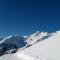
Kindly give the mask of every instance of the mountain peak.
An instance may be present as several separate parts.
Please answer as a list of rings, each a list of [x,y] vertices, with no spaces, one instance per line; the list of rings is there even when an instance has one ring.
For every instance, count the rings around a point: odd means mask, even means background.
[[[43,37],[47,36],[48,38],[48,33],[46,32],[41,32],[37,31],[37,32],[32,34],[28,37],[27,38],[28,44],[34,44],[38,41],[42,40]]]

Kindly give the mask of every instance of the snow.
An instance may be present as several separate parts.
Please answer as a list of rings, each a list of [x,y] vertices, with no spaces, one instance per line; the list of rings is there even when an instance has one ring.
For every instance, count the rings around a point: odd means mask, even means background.
[[[11,54],[5,55],[1,57],[0,56],[0,60],[46,60],[41,57],[40,57],[36,56],[38,57],[30,56],[28,55],[23,52],[21,52],[23,53],[19,52],[15,54]]]
[[[30,56],[23,53],[17,53],[17,56],[22,59],[27,60],[35,60],[35,58]]]
[[[30,43],[30,45],[35,44],[38,40],[42,40],[40,39],[44,37],[44,36],[48,36],[48,33],[46,32],[41,32],[37,31],[37,32],[31,35],[26,39],[29,45]]]
[[[9,53],[12,52],[10,53],[15,52],[18,50],[16,49],[22,48],[22,49],[26,47],[27,43],[27,41],[26,43],[24,37],[22,37],[18,35],[11,35],[7,37],[0,41],[0,56],[6,53]],[[2,48],[1,49],[1,47],[2,47]]]
[[[24,52],[28,54],[28,55],[35,56],[41,56],[47,60],[60,60],[60,31],[57,31],[54,35],[44,40],[39,42],[32,46],[22,51],[19,52]]]
[[[9,36],[0,41],[0,44],[4,42],[6,40],[12,37],[12,35]]]
[[[32,35],[28,36],[28,38],[26,40],[29,44],[32,44],[32,46],[28,47],[27,48],[24,48],[24,50],[20,50],[20,49],[15,54],[7,54],[0,57],[0,60],[60,60],[60,31],[56,31],[56,32],[50,34],[50,36],[48,38],[46,38],[44,40],[41,40],[44,37],[49,35],[49,33],[46,32],[40,32],[38,31],[37,33],[32,34]],[[32,39],[32,40],[31,39]],[[39,41],[38,40],[39,40]],[[38,42],[37,41],[38,41]],[[35,44],[34,43],[35,43]]]

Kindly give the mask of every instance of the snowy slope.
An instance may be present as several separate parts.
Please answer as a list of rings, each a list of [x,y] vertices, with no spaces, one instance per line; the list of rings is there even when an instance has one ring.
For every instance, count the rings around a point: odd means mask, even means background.
[[[31,45],[31,46],[28,47],[23,50],[20,50],[20,49],[14,54],[10,54],[4,55],[0,57],[0,60],[60,60],[60,31],[56,31],[55,33],[51,33],[43,32],[40,33],[40,32],[35,33],[31,35],[26,38],[27,43]],[[47,38],[46,39],[46,37],[47,37]],[[37,43],[37,41],[38,41],[38,42]]]
[[[42,38],[47,37],[50,35],[46,32],[42,32],[36,31],[38,32],[31,34],[33,35],[28,36],[26,40],[29,45],[32,45],[42,40]]]
[[[40,56],[47,60],[60,60],[60,31],[55,32],[57,33],[53,33],[51,34],[52,36],[44,40],[39,42],[32,46],[22,51],[19,52],[24,52],[29,55],[34,56]]]
[[[21,53],[11,54],[5,55],[0,57],[0,60],[45,60],[43,58],[39,57],[30,56],[24,53],[19,52]]]

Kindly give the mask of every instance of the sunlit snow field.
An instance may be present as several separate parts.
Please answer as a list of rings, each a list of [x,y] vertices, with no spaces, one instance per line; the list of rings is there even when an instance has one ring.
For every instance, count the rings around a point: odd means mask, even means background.
[[[40,38],[42,36],[42,37],[47,36],[49,33],[45,33],[45,32],[41,33],[39,31],[38,33],[34,33],[34,34],[32,34],[31,36],[28,37],[28,39],[29,41],[28,41],[28,44],[31,44],[31,46],[20,51],[20,49],[15,54],[6,54],[0,57],[0,60],[60,60],[60,31],[56,31],[57,32],[51,33],[49,37],[44,39],[45,39],[37,42],[37,40],[42,39]],[[33,39],[33,41],[29,39]],[[31,36],[33,36],[31,37]],[[39,36],[39,37],[38,36]],[[38,38],[37,38],[38,37]],[[27,41],[27,40],[26,41]]]

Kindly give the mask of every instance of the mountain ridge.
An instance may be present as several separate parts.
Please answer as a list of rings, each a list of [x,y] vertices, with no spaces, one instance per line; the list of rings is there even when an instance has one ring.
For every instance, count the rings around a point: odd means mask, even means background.
[[[7,55],[4,53],[4,54],[2,54],[1,60],[3,60],[3,57],[8,56],[8,58],[4,60],[9,60],[10,59],[11,60],[15,59],[13,57],[16,56],[16,60],[27,60],[31,58],[32,60],[35,60],[36,57],[36,60],[60,60],[59,56],[60,56],[60,54],[59,54],[60,52],[59,51],[60,51],[60,48],[59,47],[60,47],[60,43],[59,42],[60,41],[60,31],[57,31],[52,33],[48,33],[48,32],[39,32],[39,31],[28,36],[24,36],[24,37],[22,37],[23,38],[22,40],[25,43],[26,42],[26,44],[23,47],[17,49],[17,51],[16,50],[13,50],[13,51],[16,51],[15,54],[9,54],[9,55]],[[14,35],[14,39],[13,39],[16,42],[17,39],[15,40],[16,36],[18,36],[18,35]],[[10,43],[9,41],[11,37],[10,38],[7,38],[7,39],[9,39],[8,42]],[[12,49],[10,51],[8,51],[8,54]],[[20,38],[18,39],[20,41]],[[7,41],[7,40],[4,41],[3,42]],[[10,56],[12,57],[11,59]],[[27,57],[28,55],[29,57]],[[3,55],[5,55],[3,56]],[[13,37],[13,36],[12,36]],[[21,36],[20,36],[21,37]],[[6,39],[6,38],[5,38]],[[20,43],[19,43],[20,44]],[[12,55],[12,56],[11,55]],[[23,58],[22,58],[23,57]]]

